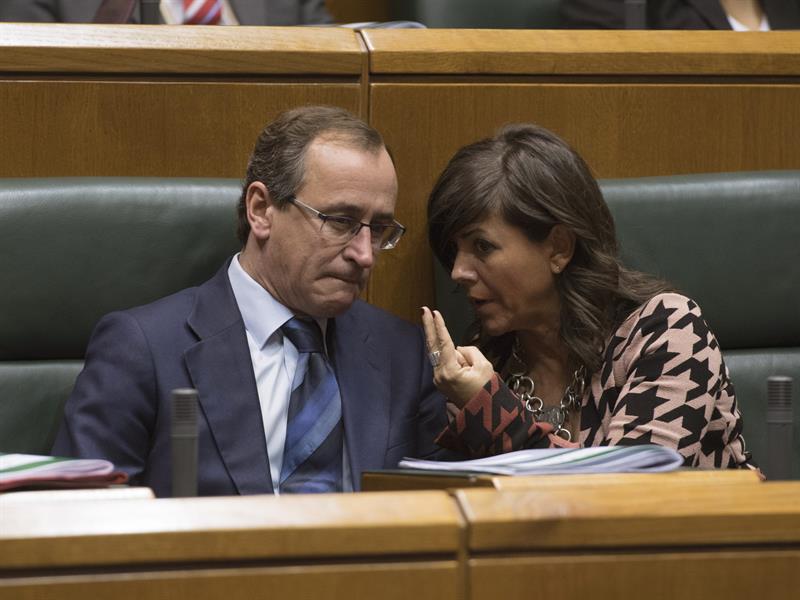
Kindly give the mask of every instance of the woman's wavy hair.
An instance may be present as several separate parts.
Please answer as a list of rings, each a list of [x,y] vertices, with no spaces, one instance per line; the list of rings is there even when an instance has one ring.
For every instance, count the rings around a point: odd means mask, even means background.
[[[456,237],[466,226],[474,224],[495,213],[524,232],[531,241],[543,241],[555,225],[562,224],[575,234],[576,244],[572,260],[556,278],[556,285],[561,301],[561,336],[568,348],[574,368],[583,365],[590,374],[600,368],[604,344],[615,328],[637,307],[655,295],[669,289],[668,284],[651,276],[627,269],[620,264],[614,221],[597,183],[585,161],[564,141],[546,129],[528,123],[505,126],[493,137],[478,141],[459,150],[444,169],[430,195],[428,205],[429,240],[436,257],[451,272],[456,256]],[[483,334],[477,321],[468,332],[469,342],[478,345],[499,372],[510,356],[514,339],[514,331],[495,338]]]

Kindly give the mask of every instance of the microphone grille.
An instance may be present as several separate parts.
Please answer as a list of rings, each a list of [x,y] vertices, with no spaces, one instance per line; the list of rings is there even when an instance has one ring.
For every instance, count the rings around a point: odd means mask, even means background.
[[[172,391],[172,415],[173,423],[178,424],[194,424],[197,420],[197,401],[198,395],[197,390],[190,388],[180,388]]]
[[[791,405],[792,388],[793,378],[786,376],[770,376],[767,380],[767,397],[768,407],[790,409]]]

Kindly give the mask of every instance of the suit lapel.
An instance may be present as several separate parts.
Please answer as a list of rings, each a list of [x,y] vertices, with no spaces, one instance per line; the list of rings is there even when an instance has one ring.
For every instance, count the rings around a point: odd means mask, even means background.
[[[718,1],[714,0],[688,0],[688,2],[703,19],[707,21],[711,28],[716,29],[731,29],[725,13]]]
[[[800,6],[797,2],[788,0],[764,0],[763,4],[765,13],[772,29],[795,29],[800,28]]]
[[[331,322],[334,326],[332,333],[333,352],[332,357],[341,395],[346,442],[356,490],[360,488],[360,475],[362,471],[383,468],[388,441],[391,393],[388,376],[382,374],[379,365],[388,365],[389,361],[382,356],[383,352],[370,332],[369,325],[355,315],[353,309]]]
[[[272,488],[260,407],[245,330],[227,275],[228,261],[213,278],[199,288],[196,303],[187,323],[201,340],[185,353],[186,364],[199,395],[200,405],[225,466],[240,494],[271,493]]]

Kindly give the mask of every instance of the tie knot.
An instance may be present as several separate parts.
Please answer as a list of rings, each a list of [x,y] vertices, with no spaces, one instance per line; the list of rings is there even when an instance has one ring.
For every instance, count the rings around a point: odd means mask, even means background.
[[[283,333],[301,353],[323,353],[324,348],[321,330],[316,322],[310,319],[302,319],[294,316],[281,327]]]

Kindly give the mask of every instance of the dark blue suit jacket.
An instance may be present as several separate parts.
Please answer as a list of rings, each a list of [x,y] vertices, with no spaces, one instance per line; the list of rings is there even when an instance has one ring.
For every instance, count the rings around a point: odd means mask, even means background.
[[[265,438],[255,380],[243,323],[228,278],[226,264],[214,277],[199,287],[187,289],[151,304],[107,315],[97,324],[87,349],[86,364],[65,407],[65,417],[52,453],[59,456],[106,458],[129,474],[132,483],[151,487],[158,496],[171,496],[170,393],[173,388],[195,387],[200,400],[198,494],[203,495],[272,493]],[[394,468],[403,456],[428,456],[435,452],[434,438],[446,425],[445,399],[435,391],[421,329],[358,300],[344,315],[328,321],[329,346],[341,392],[346,441],[356,490],[363,470]]]

